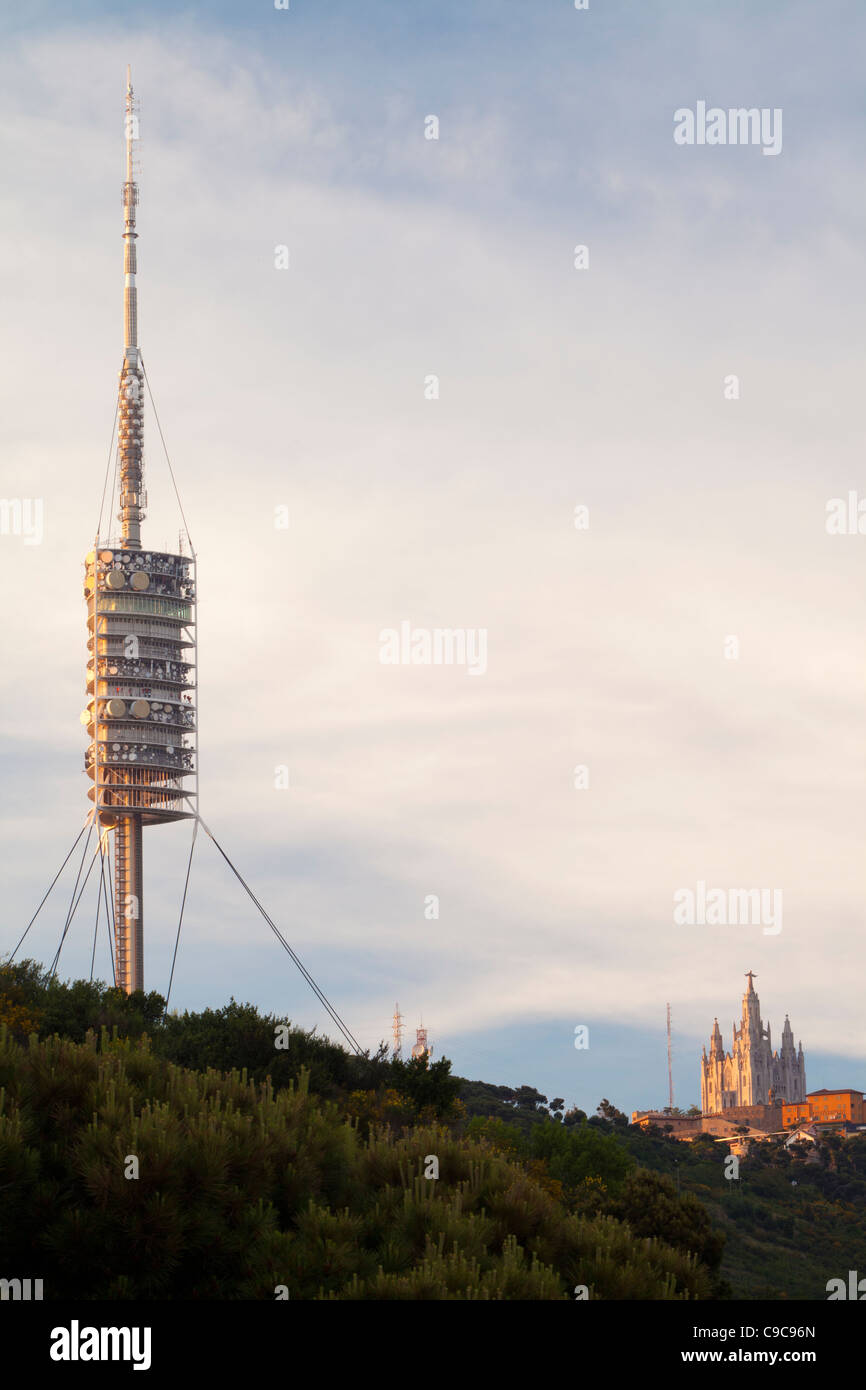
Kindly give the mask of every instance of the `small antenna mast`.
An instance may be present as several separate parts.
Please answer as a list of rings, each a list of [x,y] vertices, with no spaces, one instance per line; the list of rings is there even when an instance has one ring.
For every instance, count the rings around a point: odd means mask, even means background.
[[[393,1018],[393,1057],[396,1059],[402,1059],[402,1034],[404,1029],[403,1018],[399,1010],[398,1002],[395,1006],[395,1012]]]
[[[672,1056],[671,1033],[671,1006],[669,1002],[666,1007],[667,1009],[667,1052],[668,1066],[669,1088],[669,1109],[672,1111],[674,1107],[674,1092],[672,1074]]]

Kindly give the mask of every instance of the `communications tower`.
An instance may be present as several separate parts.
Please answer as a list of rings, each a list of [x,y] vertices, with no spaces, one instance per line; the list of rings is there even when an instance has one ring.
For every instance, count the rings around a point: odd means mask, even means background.
[[[143,481],[143,367],[138,338],[137,295],[136,211],[139,201],[133,153],[138,134],[138,115],[128,68],[125,113],[126,176],[122,187],[124,258],[124,352],[119,375],[117,469],[120,533],[97,539],[86,559],[85,591],[88,630],[87,703],[81,718],[91,739],[84,764],[93,784],[89,791],[100,835],[114,829],[115,974],[117,986],[128,993],[144,987],[143,954],[144,913],[143,828],[196,816],[196,728],[195,557],[144,549],[141,534],[147,499]]]
[[[402,1034],[404,1030],[403,1017],[399,1010],[399,1004],[396,1002],[392,1025],[393,1047],[393,1058],[402,1059]]]
[[[428,1044],[427,1035],[427,1029],[422,1026],[416,1029],[416,1041],[411,1050],[411,1056],[414,1058],[419,1058],[423,1056],[431,1056],[433,1051],[432,1045]]]

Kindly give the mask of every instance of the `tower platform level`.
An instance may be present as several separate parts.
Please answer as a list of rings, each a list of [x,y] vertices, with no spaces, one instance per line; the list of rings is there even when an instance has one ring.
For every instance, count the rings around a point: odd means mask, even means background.
[[[91,739],[85,755],[85,768],[94,785],[89,792],[103,826],[116,826],[120,817],[133,815],[145,825],[191,817],[195,813],[182,805],[195,795],[187,780],[195,775],[196,747],[194,602],[195,598],[195,562],[188,556],[138,550],[99,548],[86,557],[85,595],[88,605],[87,705],[81,717]]]

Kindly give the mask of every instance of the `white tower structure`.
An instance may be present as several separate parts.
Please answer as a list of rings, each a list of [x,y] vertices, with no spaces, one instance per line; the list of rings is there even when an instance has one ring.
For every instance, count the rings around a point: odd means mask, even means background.
[[[147,502],[143,482],[143,371],[138,338],[137,299],[136,209],[139,201],[133,153],[138,134],[138,117],[128,68],[125,129],[126,159],[122,198],[124,213],[124,346],[118,404],[119,537],[99,538],[86,558],[85,595],[88,611],[87,705],[82,718],[91,740],[84,760],[99,826],[114,828],[115,972],[117,985],[127,993],[144,988],[143,939],[143,827],[195,816],[191,798],[196,794],[184,782],[195,774],[195,713],[196,667],[194,625],[195,563],[189,556],[144,550],[140,532]]]
[[[433,1051],[432,1046],[428,1044],[427,1037],[427,1029],[421,1026],[416,1029],[416,1041],[411,1050],[411,1057],[431,1056]]]
[[[734,1107],[785,1101],[792,1103],[806,1100],[805,1060],[802,1045],[795,1051],[793,1032],[787,1015],[783,1027],[781,1049],[775,1053],[772,1049],[770,1026],[762,1023],[758,996],[754,989],[754,971],[747,972],[748,986],[743,998],[740,1028],[733,1024],[733,1045],[730,1053],[725,1053],[717,1018],[711,1035],[709,1056],[704,1047],[701,1062],[701,1106],[704,1114],[715,1114]]]

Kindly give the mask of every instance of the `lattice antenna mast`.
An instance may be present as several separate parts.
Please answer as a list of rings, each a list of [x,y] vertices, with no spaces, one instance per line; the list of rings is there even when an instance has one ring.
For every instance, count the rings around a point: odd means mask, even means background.
[[[402,1056],[402,1034],[404,1030],[403,1017],[399,1010],[399,1004],[395,1002],[395,1012],[393,1018],[393,1057],[399,1060]]]
[[[667,1006],[667,1052],[669,1084],[669,1107],[671,1111],[674,1109],[674,1093],[672,1073],[672,1054],[671,1031],[671,1006],[669,1002]]]

